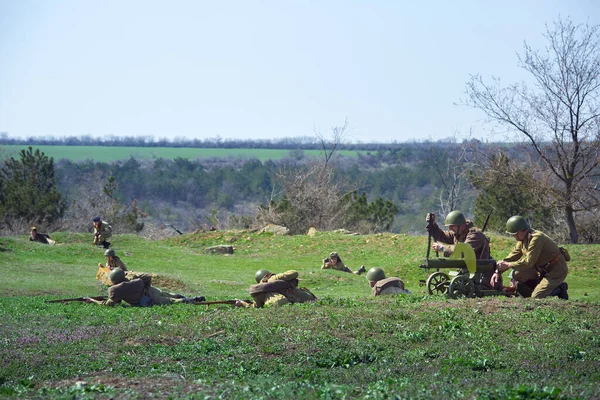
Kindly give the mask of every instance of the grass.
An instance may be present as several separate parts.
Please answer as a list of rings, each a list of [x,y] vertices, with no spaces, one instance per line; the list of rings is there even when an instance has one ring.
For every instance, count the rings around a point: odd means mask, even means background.
[[[150,397],[184,399],[219,398],[237,399],[322,398],[557,399],[600,398],[600,331],[597,256],[600,245],[568,246],[571,256],[569,281],[571,301],[494,298],[450,300],[441,296],[428,296],[418,282],[426,276],[418,266],[425,256],[426,237],[386,234],[362,236],[322,233],[315,236],[282,237],[251,232],[216,232],[180,236],[154,243],[132,235],[119,235],[112,240],[115,250],[131,270],[159,273],[162,285],[187,294],[203,294],[210,300],[248,297],[247,290],[257,269],[266,268],[276,272],[292,269],[300,271],[301,285],[309,287],[319,298],[319,303],[260,310],[182,305],[149,308],[105,307],[79,303],[44,303],[49,298],[104,294],[105,290],[94,279],[97,263],[103,260],[102,250],[90,246],[90,235],[53,233],[60,245],[51,247],[28,242],[26,237],[0,238],[2,281],[0,303],[0,398],[89,398],[140,399]],[[401,276],[413,295],[372,299],[365,277],[319,268],[321,259],[334,249],[351,268],[380,266],[391,276]],[[505,237],[492,237],[492,251],[499,259],[515,242]],[[236,253],[230,256],[208,255],[204,248],[219,244],[233,244]]]
[[[255,158],[263,162],[269,160],[277,160],[289,156],[291,150],[275,149],[243,149],[208,148],[132,147],[88,146],[64,146],[42,145],[32,145],[33,149],[38,149],[56,160],[67,159],[75,162],[89,160],[109,163],[122,160],[126,160],[133,157],[139,160],[150,160],[158,158],[174,159],[179,157],[190,159],[215,158]],[[1,145],[2,152],[1,157],[18,157],[19,152],[29,146],[23,145]],[[303,150],[304,155],[317,157],[321,155],[320,150]],[[342,150],[338,153],[348,157],[356,157],[359,152]]]

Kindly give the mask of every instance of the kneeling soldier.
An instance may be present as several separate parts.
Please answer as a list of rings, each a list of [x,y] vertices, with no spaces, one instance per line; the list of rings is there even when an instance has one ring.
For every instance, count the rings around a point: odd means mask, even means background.
[[[548,236],[540,231],[532,229],[527,221],[521,216],[516,215],[511,217],[506,224],[506,232],[514,237],[517,242],[510,254],[497,264],[497,269],[492,278],[491,285],[501,277],[503,271],[513,268],[513,277],[517,282],[516,291],[524,297],[541,298],[552,296],[557,296],[562,299],[568,299],[568,285],[564,281],[568,274],[567,262],[571,259],[565,248],[560,247]]]

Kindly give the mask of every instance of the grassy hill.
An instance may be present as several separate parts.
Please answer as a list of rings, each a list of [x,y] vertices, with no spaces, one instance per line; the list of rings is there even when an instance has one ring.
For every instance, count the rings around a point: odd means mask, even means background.
[[[237,149],[219,148],[208,148],[138,147],[90,146],[65,146],[43,145],[32,145],[33,149],[38,149],[49,157],[53,157],[56,161],[66,159],[77,162],[78,161],[91,160],[109,163],[121,160],[126,160],[132,157],[140,161],[145,160],[150,160],[158,158],[173,159],[177,157],[191,159],[214,158],[255,158],[261,161],[276,160],[289,156],[291,150],[277,149],[251,149],[241,148]],[[17,145],[1,145],[0,158],[17,157],[20,151],[29,146]],[[307,156],[321,156],[321,152],[317,150],[304,150],[303,154]],[[356,157],[359,152],[339,150],[340,154],[350,157]]]
[[[104,261],[103,250],[90,245],[91,235],[60,233],[51,235],[60,245],[50,247],[29,242],[26,237],[0,238],[0,266],[3,278],[0,282],[0,397],[13,398],[198,398],[372,398],[479,398],[483,399],[600,398],[600,305],[597,262],[600,245],[570,245],[569,302],[556,299],[487,298],[450,300],[441,296],[428,296],[418,282],[427,275],[418,267],[425,256],[427,237],[386,234],[359,236],[325,232],[310,236],[285,237],[245,232],[216,232],[183,235],[154,243],[130,234],[113,237],[113,248],[131,270],[159,273],[158,286],[189,295],[205,295],[209,300],[246,298],[255,271],[263,267],[275,272],[293,269],[300,271],[301,284],[317,295],[320,302],[258,310],[219,306],[179,305],[149,308],[105,307],[80,303],[44,303],[45,299],[105,294],[105,289],[95,281],[96,264]],[[402,277],[413,295],[373,299],[364,276],[319,269],[322,258],[335,249],[350,268],[380,266],[391,276]],[[500,259],[515,244],[512,238],[493,236],[492,254]],[[208,255],[204,248],[221,244],[234,245],[235,255]]]

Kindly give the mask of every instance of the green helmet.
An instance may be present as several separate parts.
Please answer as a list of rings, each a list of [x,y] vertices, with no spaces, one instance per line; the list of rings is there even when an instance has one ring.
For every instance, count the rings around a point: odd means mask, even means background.
[[[383,269],[376,267],[372,267],[367,273],[366,277],[368,281],[372,282],[376,282],[378,281],[386,278],[385,274],[383,270]]]
[[[259,269],[255,274],[255,279],[257,283],[260,283],[264,277],[268,274],[271,274],[270,271],[263,269]]]
[[[115,257],[116,255],[114,250],[113,249],[109,249],[104,252],[104,256],[105,256],[109,257],[107,256]]]
[[[451,211],[446,217],[445,222],[445,226],[454,225],[459,225],[466,224],[466,220],[463,214],[459,211]]]
[[[521,231],[531,229],[528,223],[522,216],[516,215],[508,219],[506,226],[506,233],[513,235]]]
[[[125,272],[120,268],[116,268],[110,272],[108,276],[108,277],[113,284],[118,284],[124,281],[125,281]]]

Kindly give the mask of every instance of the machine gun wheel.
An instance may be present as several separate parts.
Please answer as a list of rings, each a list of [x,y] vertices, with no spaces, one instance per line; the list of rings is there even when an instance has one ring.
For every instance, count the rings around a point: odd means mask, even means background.
[[[431,295],[436,294],[447,294],[450,281],[450,277],[446,273],[437,271],[431,274],[428,278],[426,282],[427,293]]]
[[[457,275],[450,283],[448,289],[448,296],[454,299],[462,297],[466,297],[470,298],[475,297],[475,292],[474,283],[472,279],[470,279],[468,275]]]

